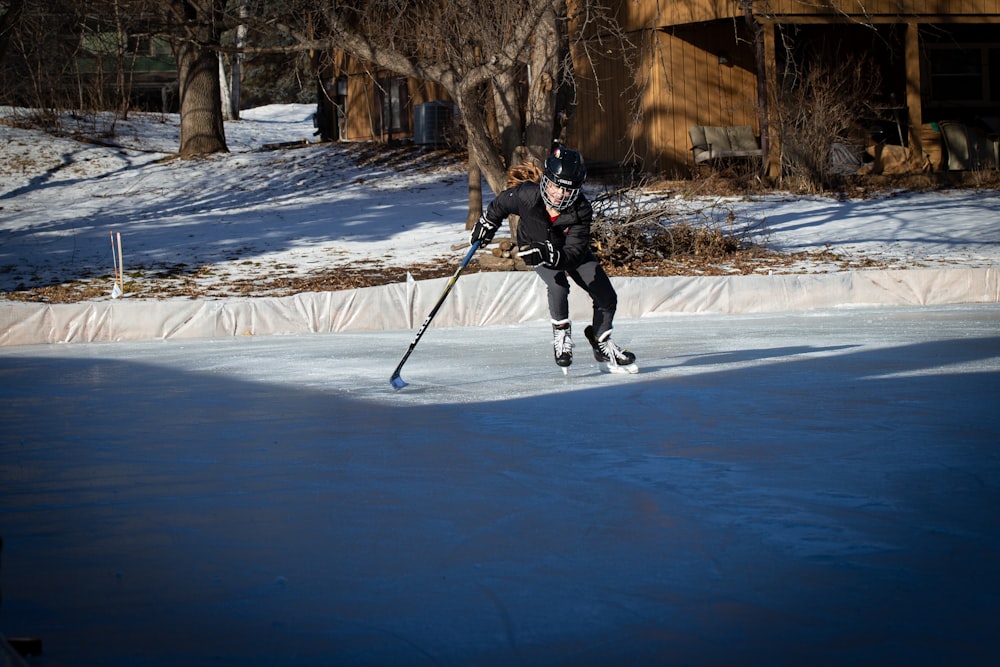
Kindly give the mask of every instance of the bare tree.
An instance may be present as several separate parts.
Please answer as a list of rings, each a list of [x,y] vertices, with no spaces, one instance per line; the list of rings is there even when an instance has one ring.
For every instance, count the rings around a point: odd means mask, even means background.
[[[3,43],[3,56],[0,60],[0,95],[6,103],[35,109],[40,118],[45,117],[47,121],[54,121],[56,116],[52,111],[74,101],[74,97],[84,98],[84,90],[73,91],[74,83],[81,82],[78,63],[83,45],[83,25],[88,2],[71,3],[66,0],[52,0],[48,3],[32,2],[9,2],[0,16],[0,37]]]
[[[26,0],[12,0],[0,3],[0,9],[2,9],[2,13],[0,13],[0,66],[4,62],[7,49],[10,39],[15,27],[18,23],[22,14]]]
[[[114,109],[117,117],[125,117],[133,103],[132,81],[138,43],[155,36],[164,37],[171,43],[178,66],[181,119],[180,155],[195,155],[226,151],[221,102],[218,59],[220,36],[231,24],[226,14],[227,0],[49,0],[45,3],[14,0],[0,4],[0,45],[12,58],[0,60],[5,101],[43,110],[71,108],[84,111]]]
[[[874,113],[870,103],[883,84],[878,71],[866,57],[852,55],[844,57],[834,66],[818,61],[810,63],[793,86],[776,91],[772,112],[773,124],[781,136],[781,165],[784,179],[797,178],[805,185],[822,188],[832,187],[842,174],[831,160],[836,144],[859,159],[868,139],[867,128],[859,125],[858,118],[872,117]]]
[[[513,145],[524,143],[518,122],[524,104],[512,92],[518,73],[531,61],[532,45],[542,27],[555,32],[554,23],[565,18],[565,0],[502,0],[494,2],[459,0],[414,3],[403,0],[344,0],[322,2],[295,0],[283,4],[280,16],[266,11],[265,3],[256,3],[257,18],[295,38],[295,48],[340,49],[383,69],[404,76],[439,84],[454,101],[466,131],[470,160],[479,167],[492,190],[503,190]],[[548,89],[549,94],[529,93],[536,101],[525,124],[528,128],[545,127],[545,139],[531,148],[533,154],[544,154],[552,137],[554,98],[551,88],[559,62],[539,56],[530,69],[529,85]],[[489,116],[499,108],[506,117],[498,131],[509,136],[506,143],[488,129],[497,126],[497,115]]]
[[[439,0],[417,3],[404,0],[107,0],[88,0],[89,14],[109,20],[113,16],[159,17],[161,23],[147,27],[147,34],[169,38],[178,64],[181,123],[181,156],[226,151],[219,71],[219,53],[340,50],[372,64],[375,68],[440,85],[454,101],[465,128],[472,171],[479,168],[493,191],[500,191],[506,183],[506,168],[521,160],[539,161],[546,155],[556,130],[558,88],[573,77],[566,75],[568,59],[566,0]],[[256,49],[222,48],[222,34],[246,24]],[[582,15],[603,4],[598,0],[579,0],[573,3]]]

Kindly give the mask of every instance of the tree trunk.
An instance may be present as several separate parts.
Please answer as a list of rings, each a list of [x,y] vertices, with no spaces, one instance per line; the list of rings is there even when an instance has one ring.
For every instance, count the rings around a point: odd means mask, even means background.
[[[238,52],[232,57],[231,74],[230,105],[230,117],[235,120],[240,120],[242,66],[244,59],[244,53]],[[242,23],[236,27],[235,44],[237,50],[246,47],[248,29],[246,23]],[[246,19],[249,15],[249,0],[239,0],[239,18]]]
[[[223,120],[234,120],[232,113],[232,102],[230,94],[231,89],[229,80],[226,73],[225,62],[226,58],[222,53],[218,53],[218,72],[220,84],[220,94]]]
[[[506,188],[506,171],[498,153],[493,146],[488,133],[485,116],[476,89],[471,90],[467,87],[463,86],[452,96],[464,123],[467,135],[470,164],[475,161],[494,194],[498,194]]]
[[[516,77],[517,69],[512,69],[497,75],[490,85],[500,149],[504,162],[508,165],[514,165],[513,158],[517,149],[521,144],[523,139],[523,131],[521,117],[523,105],[520,99],[519,88],[519,82]]]
[[[471,230],[480,217],[483,208],[482,189],[482,173],[476,161],[472,158],[470,152],[468,170],[468,190],[469,196],[466,229]]]
[[[173,47],[178,69],[178,89],[181,124],[179,155],[184,157],[209,154],[228,151],[225,138],[219,71],[218,50],[222,28],[221,20],[227,0],[212,0],[196,3],[189,0],[167,0],[161,7],[167,19],[178,26]]]
[[[554,133],[556,97],[554,93],[555,82],[559,74],[559,57],[561,40],[557,22],[557,13],[564,2],[555,2],[553,9],[546,12],[539,23],[533,36],[530,54],[530,77],[526,113],[525,142],[532,157],[541,163],[550,152]]]
[[[216,52],[185,41],[175,50],[178,66],[181,126],[179,155],[184,156],[202,155],[228,151],[225,138],[219,75],[219,62]]]
[[[241,83],[243,54],[236,54],[232,59],[230,88],[229,101],[229,117],[234,120],[240,120],[241,102]]]

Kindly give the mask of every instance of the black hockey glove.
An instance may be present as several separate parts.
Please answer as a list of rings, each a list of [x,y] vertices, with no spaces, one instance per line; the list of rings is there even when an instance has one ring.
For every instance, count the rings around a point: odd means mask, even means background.
[[[555,268],[558,264],[561,258],[561,252],[554,248],[551,242],[534,242],[529,246],[521,246],[518,254],[528,266],[535,266],[540,264],[550,268]]]
[[[480,248],[485,248],[492,240],[497,230],[498,230],[502,222],[495,222],[486,217],[485,213],[483,213],[473,228],[470,239],[470,244],[480,241]]]

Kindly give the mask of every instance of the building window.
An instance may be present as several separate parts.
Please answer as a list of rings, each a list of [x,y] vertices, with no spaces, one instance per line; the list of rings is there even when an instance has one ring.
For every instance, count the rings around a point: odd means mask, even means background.
[[[939,105],[980,105],[1000,101],[1000,48],[970,45],[942,45],[928,45],[926,52],[927,59],[924,64],[927,77],[929,103]]]
[[[399,77],[379,79],[378,85],[382,98],[382,133],[404,133],[409,131],[408,116],[406,112],[408,104],[408,94],[407,79]]]
[[[987,99],[995,103],[1000,101],[1000,48],[990,48],[988,51],[988,76],[987,78],[989,90]]]

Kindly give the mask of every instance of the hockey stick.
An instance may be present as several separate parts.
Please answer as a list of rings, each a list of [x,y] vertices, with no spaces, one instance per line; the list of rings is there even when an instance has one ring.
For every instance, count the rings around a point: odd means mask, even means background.
[[[473,242],[468,252],[455,272],[449,280],[442,294],[422,324],[416,335],[399,363],[390,379],[391,386],[397,391],[408,385],[400,376],[401,369],[413,351],[420,339],[460,276],[480,246],[480,241]]]

